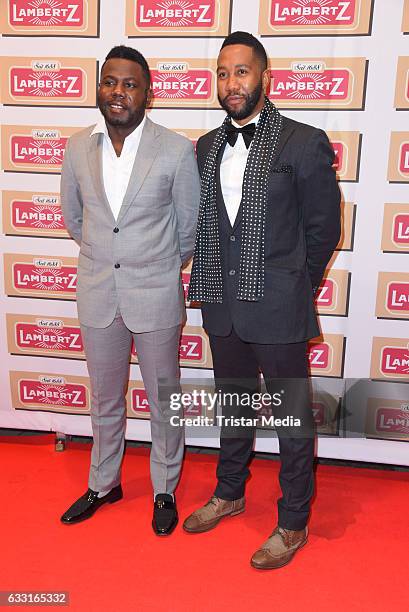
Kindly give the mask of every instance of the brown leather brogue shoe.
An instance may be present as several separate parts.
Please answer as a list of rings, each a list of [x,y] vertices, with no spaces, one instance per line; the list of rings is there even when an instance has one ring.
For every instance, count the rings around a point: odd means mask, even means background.
[[[184,521],[183,527],[186,532],[191,533],[201,533],[213,529],[225,516],[233,516],[242,513],[245,508],[245,498],[243,497],[237,500],[231,501],[221,499],[215,496],[213,496],[206,505],[205,505],[194,512]]]
[[[292,530],[284,529],[278,526],[264,544],[256,551],[251,559],[251,565],[257,569],[276,569],[284,566],[290,562],[298,550],[306,544],[308,536],[308,528],[296,531]]]

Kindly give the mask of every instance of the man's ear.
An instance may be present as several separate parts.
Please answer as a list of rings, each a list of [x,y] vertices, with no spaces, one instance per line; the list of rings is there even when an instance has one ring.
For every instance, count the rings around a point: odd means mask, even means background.
[[[269,68],[268,68],[262,72],[262,81],[263,91],[265,95],[269,95],[268,94],[270,87],[271,77],[271,73]]]
[[[154,95],[153,97],[153,92],[152,88],[150,88],[147,90],[146,103],[146,108],[151,108],[153,101]]]

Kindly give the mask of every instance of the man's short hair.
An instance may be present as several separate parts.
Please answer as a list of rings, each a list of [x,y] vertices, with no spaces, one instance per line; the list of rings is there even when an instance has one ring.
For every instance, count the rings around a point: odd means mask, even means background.
[[[222,49],[227,46],[232,45],[244,45],[252,48],[254,53],[259,60],[263,71],[267,69],[268,61],[266,52],[264,47],[257,38],[255,38],[251,33],[241,31],[237,31],[232,33],[225,39],[221,48]]]
[[[112,48],[107,55],[103,64],[101,68],[101,73],[105,64],[108,60],[116,58],[129,60],[134,62],[140,65],[148,86],[149,88],[151,84],[151,79],[150,70],[147,62],[144,56],[140,52],[133,48],[123,45],[119,45]]]

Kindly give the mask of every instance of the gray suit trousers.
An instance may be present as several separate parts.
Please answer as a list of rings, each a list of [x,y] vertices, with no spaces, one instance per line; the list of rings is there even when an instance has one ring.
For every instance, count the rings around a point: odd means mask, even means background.
[[[121,475],[121,466],[124,449],[126,421],[126,393],[129,377],[129,366],[132,338],[133,337],[144,384],[151,412],[151,430],[152,446],[150,458],[151,476],[154,493],[173,493],[178,481],[182,463],[184,447],[184,432],[182,427],[171,426],[169,420],[171,415],[178,414],[169,408],[169,393],[180,393],[178,354],[181,325],[162,330],[140,333],[132,333],[125,325],[118,312],[113,322],[107,328],[94,328],[81,325],[81,330],[92,388],[91,415],[94,442],[92,447],[89,487],[95,491],[107,491],[120,483]],[[166,386],[166,392],[160,391],[160,385]]]

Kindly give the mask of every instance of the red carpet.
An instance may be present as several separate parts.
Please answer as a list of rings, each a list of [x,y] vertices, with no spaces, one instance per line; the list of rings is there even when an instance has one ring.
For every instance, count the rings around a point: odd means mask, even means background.
[[[279,493],[277,479],[278,462],[255,460],[247,492],[247,509],[244,514],[224,521],[213,531],[206,534],[186,535],[179,526],[170,538],[157,538],[150,527],[152,499],[150,486],[148,453],[146,449],[128,448],[123,473],[124,501],[103,507],[93,518],[78,525],[66,526],[59,523],[59,516],[86,488],[90,445],[71,443],[64,453],[55,453],[52,435],[0,438],[0,456],[2,476],[0,590],[70,591],[70,610],[123,612],[128,610],[189,611],[263,610],[286,611],[382,611],[406,608],[409,526],[409,474],[375,470],[320,466],[317,472],[317,494],[313,507],[309,543],[285,569],[261,573],[249,566],[250,556],[269,534],[276,522],[275,500]],[[178,508],[183,518],[211,495],[213,487],[216,455],[188,454],[178,495]]]

